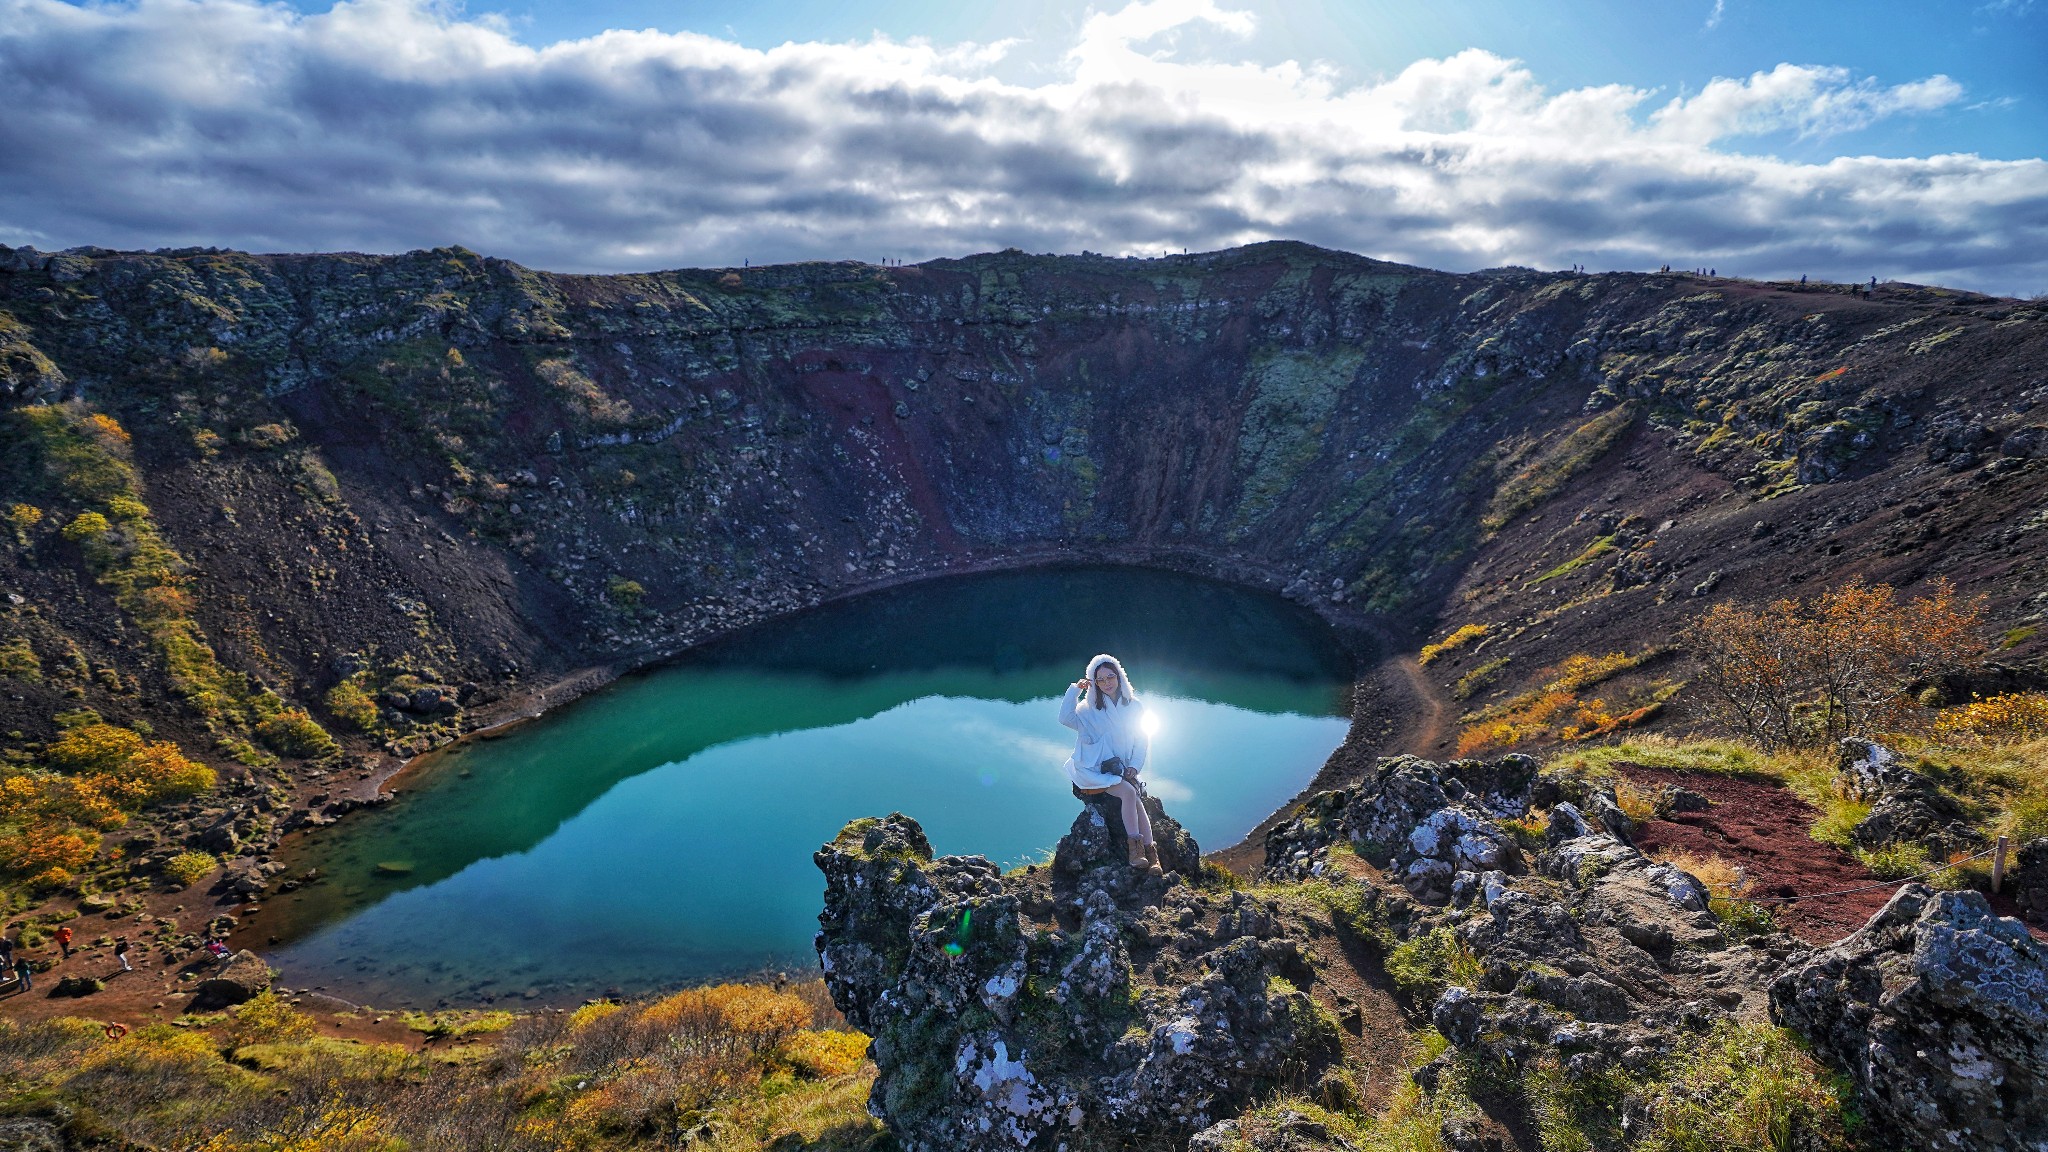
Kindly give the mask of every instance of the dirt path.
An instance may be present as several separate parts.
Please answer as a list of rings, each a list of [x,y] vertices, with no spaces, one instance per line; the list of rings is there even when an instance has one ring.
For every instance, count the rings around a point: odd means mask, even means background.
[[[1446,719],[1447,706],[1427,677],[1422,673],[1420,663],[1415,658],[1403,655],[1392,658],[1388,663],[1400,672],[1418,706],[1413,718],[1414,728],[1396,744],[1400,747],[1420,756],[1449,747]]]

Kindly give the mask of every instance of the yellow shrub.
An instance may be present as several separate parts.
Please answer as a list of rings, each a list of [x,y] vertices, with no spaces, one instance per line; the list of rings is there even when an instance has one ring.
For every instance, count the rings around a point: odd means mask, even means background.
[[[163,870],[166,877],[188,887],[210,875],[218,866],[218,860],[209,853],[193,851],[179,854],[165,863]]]
[[[141,501],[129,496],[116,496],[107,501],[107,514],[116,520],[129,521],[145,519],[150,515],[150,509]]]
[[[43,511],[35,506],[19,503],[11,505],[6,514],[7,522],[14,532],[19,546],[26,547],[30,544],[30,532],[45,519]]]
[[[596,1001],[577,1008],[569,1017],[569,1025],[572,1030],[579,1030],[620,1011],[622,1006],[615,1002],[607,1001]]]
[[[113,773],[125,765],[133,755],[143,749],[145,742],[141,735],[129,729],[103,723],[88,723],[68,730],[44,749],[43,758],[53,769],[72,774]]]
[[[331,755],[340,751],[339,746],[331,736],[303,710],[289,709],[262,721],[255,727],[255,735],[267,747],[278,754],[308,759]]]
[[[61,533],[65,539],[75,542],[82,542],[96,538],[110,530],[110,525],[105,516],[97,512],[85,512],[80,514],[67,524]]]
[[[1490,625],[1482,624],[1467,624],[1454,631],[1442,641],[1435,644],[1426,645],[1419,654],[1418,662],[1425,666],[1431,663],[1439,656],[1456,650],[1461,647],[1484,636],[1490,631]]]
[[[315,1033],[315,1023],[311,1017],[295,1008],[268,989],[231,1011],[219,1029],[219,1035],[230,1049],[260,1043],[285,1043],[306,1039]]]
[[[816,1078],[824,1078],[847,1075],[857,1071],[865,1060],[869,1043],[868,1037],[860,1033],[830,1030],[805,1030],[794,1033],[782,1043],[781,1058],[798,1072]]]
[[[810,1006],[798,996],[756,984],[724,984],[686,990],[661,1000],[641,1014],[641,1021],[658,1028],[699,1031],[720,1029],[737,1034],[760,1047],[768,1047],[790,1033],[809,1026],[813,1020]]]
[[[1627,781],[1616,781],[1614,788],[1617,805],[1633,824],[1639,827],[1656,818],[1658,814],[1658,797]]]
[[[379,713],[375,699],[367,689],[368,673],[359,673],[338,683],[327,692],[325,700],[328,711],[338,720],[360,731],[373,731],[378,725]]]
[[[1942,710],[1934,721],[1932,734],[1937,740],[1956,743],[2007,744],[2048,736],[2048,693],[2017,693],[2001,695]]]

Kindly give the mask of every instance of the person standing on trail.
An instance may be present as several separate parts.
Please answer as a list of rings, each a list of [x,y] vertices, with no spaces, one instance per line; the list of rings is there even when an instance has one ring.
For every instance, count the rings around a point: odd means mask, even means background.
[[[1119,661],[1109,654],[1092,657],[1085,677],[1071,684],[1062,701],[1058,717],[1061,724],[1077,731],[1077,745],[1063,767],[1076,789],[1087,795],[1109,793],[1120,801],[1130,866],[1154,875],[1160,874],[1160,863],[1151,823],[1143,803],[1138,776],[1149,759],[1150,734],[1146,723],[1150,715],[1134,693]]]
[[[71,950],[71,942],[73,938],[72,929],[66,925],[58,928],[55,933],[55,939],[59,946],[62,959],[68,960]]]
[[[130,972],[134,970],[128,959],[130,945],[126,936],[117,937],[113,953],[119,962],[123,972]]]
[[[33,963],[25,956],[21,956],[14,961],[13,969],[21,992],[25,993],[31,991],[33,987],[32,981]]]
[[[14,958],[14,942],[0,931],[0,972],[12,971]]]

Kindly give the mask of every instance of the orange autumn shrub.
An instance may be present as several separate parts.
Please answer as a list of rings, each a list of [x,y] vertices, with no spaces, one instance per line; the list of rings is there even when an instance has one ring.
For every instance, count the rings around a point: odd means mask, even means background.
[[[1516,702],[1516,706],[1502,714],[1470,725],[1460,733],[1457,742],[1457,756],[1462,757],[1509,747],[1542,737],[1556,718],[1578,703],[1569,691],[1547,690],[1526,694]]]
[[[99,848],[99,838],[96,833],[74,829],[58,830],[46,827],[31,826],[0,836],[0,870],[28,877],[32,884],[63,883],[92,860]]]
[[[1805,600],[1781,599],[1759,609],[1720,603],[1696,620],[1685,633],[1685,645],[1698,662],[1697,684],[1709,713],[1768,748],[1826,746],[1846,736],[1870,734],[1906,721],[1916,706],[1905,690],[1910,682],[1959,667],[1982,654],[1983,597],[1962,603],[1946,581],[1934,580],[1927,595],[1902,601],[1889,585],[1867,586],[1859,579]]]

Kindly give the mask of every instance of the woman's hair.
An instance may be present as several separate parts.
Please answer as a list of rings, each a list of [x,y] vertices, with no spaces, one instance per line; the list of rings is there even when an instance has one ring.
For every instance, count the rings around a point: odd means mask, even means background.
[[[1118,691],[1115,702],[1120,705],[1135,703],[1135,694],[1128,677],[1119,661],[1113,655],[1099,654],[1089,661],[1086,678],[1090,690],[1090,698],[1093,707],[1100,709],[1107,707],[1104,696],[1095,686],[1095,675],[1100,666],[1107,665],[1114,667],[1118,675]]]

